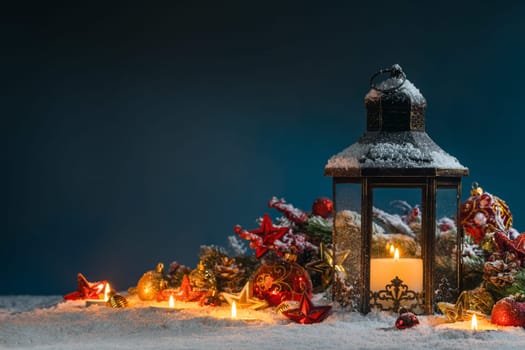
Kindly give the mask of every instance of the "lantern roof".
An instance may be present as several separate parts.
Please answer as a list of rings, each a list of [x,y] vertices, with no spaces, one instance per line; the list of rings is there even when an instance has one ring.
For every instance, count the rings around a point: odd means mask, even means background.
[[[468,176],[468,169],[460,163],[457,159],[446,152],[433,141],[425,131],[425,118],[426,100],[418,89],[409,81],[399,65],[395,65],[390,68],[381,70],[372,76],[370,80],[371,89],[365,97],[365,104],[367,111],[367,131],[358,141],[329,159],[325,167],[325,175],[335,177],[388,176]],[[374,79],[385,73],[390,73],[390,77],[378,84],[374,84]]]

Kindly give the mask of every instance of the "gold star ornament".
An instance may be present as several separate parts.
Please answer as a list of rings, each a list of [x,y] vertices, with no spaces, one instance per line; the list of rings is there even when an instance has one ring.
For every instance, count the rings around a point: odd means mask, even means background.
[[[333,266],[333,269],[342,273],[346,280],[348,277],[347,272],[343,265],[350,253],[350,250],[344,250],[336,252],[335,255],[332,249],[326,247],[321,243],[320,247],[320,251],[321,259],[331,266]]]
[[[267,301],[259,299],[253,296],[253,289],[251,281],[247,281],[241,291],[237,294],[222,292],[222,296],[231,306],[234,301],[237,307],[241,309],[243,308],[257,310],[263,309],[268,307],[269,305]]]

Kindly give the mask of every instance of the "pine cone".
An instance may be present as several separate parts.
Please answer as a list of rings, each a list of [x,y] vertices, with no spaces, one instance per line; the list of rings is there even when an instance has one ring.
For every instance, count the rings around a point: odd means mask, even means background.
[[[514,283],[516,274],[520,269],[520,263],[515,254],[511,252],[505,252],[501,253],[495,252],[490,256],[488,261],[484,264],[483,275],[484,280],[500,288],[508,287]]]
[[[230,258],[226,256],[221,258],[221,264],[216,264],[214,268],[216,276],[223,279],[227,280],[231,280],[235,278],[239,273],[243,275],[244,271],[242,268],[238,267],[235,261],[235,258]]]

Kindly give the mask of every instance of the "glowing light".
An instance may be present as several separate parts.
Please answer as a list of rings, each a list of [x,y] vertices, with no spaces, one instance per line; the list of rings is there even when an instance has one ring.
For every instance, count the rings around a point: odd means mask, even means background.
[[[390,246],[389,251],[390,255],[394,255],[395,254],[395,250],[396,250],[395,246],[393,244],[391,245]]]
[[[232,302],[231,313],[231,318],[233,319],[237,317],[237,312],[236,303],[234,302]]]
[[[109,283],[106,283],[104,291],[104,300],[106,303],[109,299],[109,295],[111,290]]]
[[[474,330],[478,330],[478,326],[477,319],[476,315],[474,314],[471,321],[471,329]]]
[[[394,261],[399,261],[400,257],[400,254],[398,248],[395,248],[394,255]]]
[[[175,306],[174,299],[173,295],[170,295],[168,304],[169,306],[169,308],[174,308]]]

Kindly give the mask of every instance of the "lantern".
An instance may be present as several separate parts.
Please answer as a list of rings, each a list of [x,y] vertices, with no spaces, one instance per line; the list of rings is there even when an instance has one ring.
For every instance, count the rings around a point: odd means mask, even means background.
[[[334,218],[333,241],[334,260],[345,273],[335,273],[334,291],[350,291],[350,303],[353,309],[365,313],[373,309],[398,312],[401,307],[417,313],[431,314],[439,301],[454,301],[461,288],[461,255],[462,229],[458,222],[461,199],[461,178],[468,175],[468,169],[438,146],[425,131],[425,118],[426,100],[416,87],[409,81],[399,65],[376,72],[370,79],[371,89],[365,97],[367,116],[367,131],[358,141],[329,159],[325,168],[325,175],[333,178]],[[337,261],[337,256],[344,256],[345,260]]]

